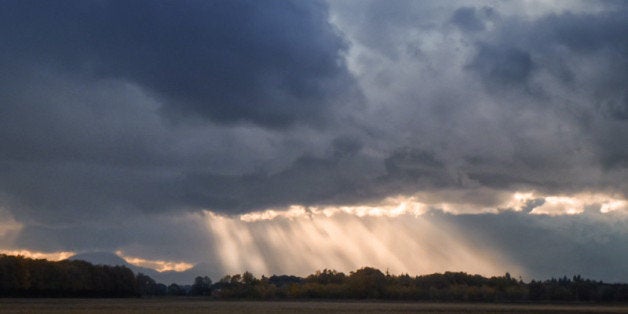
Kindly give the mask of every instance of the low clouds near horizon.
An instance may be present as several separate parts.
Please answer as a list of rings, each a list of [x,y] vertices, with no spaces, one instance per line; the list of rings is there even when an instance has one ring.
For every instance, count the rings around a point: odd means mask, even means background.
[[[539,216],[524,218],[507,212],[490,217],[480,213],[507,210],[499,207],[514,193],[535,193],[527,211],[556,200],[557,212],[568,211],[570,197],[591,196],[576,212],[612,207],[620,223],[626,220],[628,185],[628,50],[628,5],[620,1],[533,3],[524,2],[308,1],[77,1],[41,3],[37,1],[5,1],[0,4],[0,66],[0,215],[3,246],[39,250],[135,250],[153,258],[172,258],[155,247],[176,248],[187,261],[199,262],[209,255],[185,253],[184,242],[211,247],[203,226],[187,224],[187,219],[208,210],[228,216],[288,206],[361,206],[397,196],[429,198],[431,204],[456,203],[456,214],[480,214],[460,217],[460,229],[485,221],[509,238],[509,223],[521,220],[512,227],[533,243],[542,243],[531,230],[550,221],[557,225],[576,218]],[[618,245],[627,238],[625,234],[582,213],[584,228]],[[571,251],[548,256],[547,264],[569,257],[593,258],[590,247],[576,245],[578,237],[556,236]],[[613,258],[608,248],[597,251],[597,258],[609,258],[609,271],[594,275],[611,279],[627,256],[625,250]],[[549,273],[525,256],[514,256],[539,274]],[[158,234],[170,234],[159,244],[151,240]],[[553,228],[538,228],[549,235]]]

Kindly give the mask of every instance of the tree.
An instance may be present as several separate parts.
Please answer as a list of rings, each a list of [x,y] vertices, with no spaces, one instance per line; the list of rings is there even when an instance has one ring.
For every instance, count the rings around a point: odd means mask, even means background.
[[[207,296],[211,295],[211,287],[212,283],[211,279],[207,276],[201,277],[202,276],[197,276],[194,281],[194,283],[191,288],[191,293],[192,295]]]
[[[152,278],[142,273],[138,273],[136,277],[136,279],[138,287],[138,292],[142,295],[154,295],[156,294],[157,284]]]
[[[366,267],[351,273],[348,279],[350,296],[357,298],[378,298],[382,296],[386,277],[380,270],[370,267]]]
[[[184,290],[178,285],[175,283],[173,283],[168,286],[167,293],[168,295],[179,296],[184,294]]]

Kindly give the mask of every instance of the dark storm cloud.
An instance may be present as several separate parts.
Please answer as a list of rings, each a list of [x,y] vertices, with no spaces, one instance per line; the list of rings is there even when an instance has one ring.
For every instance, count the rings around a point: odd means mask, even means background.
[[[351,154],[350,150],[356,150],[355,142],[340,143],[336,141],[330,156],[324,157],[317,157],[305,155],[297,159],[285,170],[271,174],[261,173],[238,176],[229,176],[210,174],[191,174],[185,178],[185,193],[186,202],[196,203],[198,207],[204,207],[219,211],[244,212],[251,210],[259,210],[271,207],[280,208],[294,204],[313,205],[347,203],[356,203],[380,196],[371,194],[370,177],[369,173],[363,173],[363,169],[374,168],[372,161],[359,158],[351,158],[346,154]]]
[[[547,55],[551,50],[566,47],[573,53],[582,58],[590,58],[599,62],[599,70],[593,75],[588,75],[586,85],[590,88],[592,119],[588,112],[580,115],[580,122],[585,131],[595,137],[597,148],[600,154],[600,160],[604,167],[620,169],[625,168],[628,157],[628,146],[624,135],[628,130],[626,122],[626,112],[628,112],[628,84],[628,57],[628,40],[624,30],[628,29],[628,6],[623,2],[617,10],[611,10],[597,14],[574,14],[550,15],[539,20],[534,26],[532,34],[539,34],[539,36],[530,35],[531,46],[537,48],[540,55]],[[557,54],[552,54],[549,61],[558,63],[561,56]],[[566,71],[577,72],[568,68]]]
[[[568,12],[563,14],[550,14],[536,21],[533,30],[535,33],[529,35],[534,36],[536,41],[544,46],[539,48],[547,48],[547,44],[558,45],[564,45],[575,51],[585,53],[607,48],[619,52],[627,52],[628,46],[628,40],[625,35],[624,31],[628,25],[626,20],[628,8],[624,4],[617,9],[594,14],[576,14]]]
[[[400,90],[387,101],[396,109],[393,116],[373,116],[357,111],[342,116],[356,118],[339,123],[334,113],[343,113],[338,100],[354,87],[342,56],[349,45],[329,22],[326,5],[315,2],[137,2],[129,4],[114,1],[47,3],[3,2],[3,34],[9,44],[2,47],[2,90],[6,98],[1,110],[1,135],[4,202],[20,208],[28,208],[59,219],[72,219],[74,212],[85,218],[113,207],[147,211],[210,208],[219,211],[243,211],[291,204],[346,203],[397,194],[444,188],[471,188],[482,186],[499,189],[525,188],[555,192],[593,189],[625,191],[621,171],[590,182],[588,170],[598,170],[597,159],[609,167],[625,167],[626,154],[624,141],[626,92],[623,87],[626,41],[616,29],[625,25],[626,8],[595,14],[550,14],[536,19],[508,18],[491,8],[460,7],[442,14],[443,30],[418,8],[403,10],[404,2],[382,11],[377,3],[368,6],[364,17],[375,13],[381,33],[417,28],[426,32],[445,32],[450,23],[476,35],[465,35],[468,62],[454,70],[480,80],[487,90],[476,92],[458,84],[431,91],[422,77],[412,91]],[[220,122],[249,121],[265,127],[279,127],[328,120],[329,130],[291,134],[278,128],[268,135],[231,131],[232,124],[207,127],[195,124],[167,124],[159,118],[165,112],[174,116],[195,114]],[[566,61],[579,53],[595,62],[596,54],[610,57],[618,71],[603,64],[589,74],[604,81],[592,81],[579,90],[602,102],[573,106],[567,109],[550,95],[554,86],[567,91],[577,90],[579,66]],[[563,73],[572,73],[572,81],[563,80],[550,66],[563,58]],[[542,86],[537,77],[548,73],[558,79]],[[500,105],[495,108],[479,108],[485,99]],[[385,19],[385,14],[403,14],[401,19]],[[407,42],[393,32],[388,40]],[[413,82],[413,76],[390,83]],[[434,57],[429,66],[446,61]],[[577,153],[592,150],[593,158]],[[575,34],[586,28],[580,42]],[[264,148],[250,149],[261,141]],[[258,152],[269,152],[257,161]],[[277,166],[265,166],[277,158]],[[492,28],[479,27],[490,21]],[[358,132],[352,127],[359,120]]]
[[[628,7],[623,3],[614,3],[598,13],[576,13],[568,11],[543,15],[537,18],[508,16],[490,8],[492,29],[481,30],[479,24],[485,21],[477,17],[478,10],[468,7],[459,8],[452,14],[451,22],[465,31],[475,30],[479,34],[465,35],[464,42],[472,44],[474,49],[465,69],[481,81],[485,88],[485,95],[513,113],[533,116],[537,114],[547,132],[552,126],[569,125],[571,131],[545,135],[535,139],[526,138],[524,134],[535,128],[529,121],[519,130],[507,120],[515,121],[518,117],[493,115],[492,119],[503,120],[501,132],[507,133],[517,153],[508,160],[501,160],[495,156],[466,154],[463,170],[469,178],[483,185],[495,187],[526,187],[556,193],[578,190],[611,188],[625,195],[628,187],[618,178],[625,177],[625,167],[628,156],[625,136],[628,126],[625,122],[626,95],[628,76],[628,41],[623,30],[628,29]],[[587,182],[585,172],[591,169],[615,169],[620,174],[607,172],[599,182]],[[447,116],[451,117],[457,111],[473,105],[465,102],[455,105],[448,104]],[[593,160],[588,157],[570,162],[565,160],[578,156],[584,157],[584,152],[594,154]],[[566,147],[549,147],[542,142],[555,141]],[[466,124],[466,128],[478,128],[473,124]],[[583,171],[575,170],[583,166]]]
[[[524,85],[534,69],[534,64],[529,53],[514,47],[492,46],[494,45],[480,43],[478,46],[478,54],[470,65],[469,63],[469,68],[477,72],[486,84],[492,87],[501,88],[520,85]]]
[[[472,31],[481,31],[485,29],[485,25],[481,18],[477,17],[476,9],[473,7],[463,7],[456,10],[451,18],[451,22],[457,26],[465,30]]]
[[[583,64],[568,64],[572,57],[591,58],[601,57],[610,60],[609,64],[600,63],[596,64],[600,71],[600,76],[589,84],[596,97],[610,97],[624,99],[626,73],[628,73],[628,61],[625,57],[628,52],[628,40],[623,32],[628,26],[628,9],[625,4],[617,8],[597,13],[572,13],[568,11],[560,14],[552,13],[533,20],[515,17],[506,19],[502,16],[497,22],[499,26],[490,33],[489,37],[477,42],[477,53],[469,65],[470,69],[475,70],[485,82],[492,84],[523,82],[530,78],[535,67],[542,68],[567,84],[572,83]],[[613,69],[604,70],[610,63]]]
[[[436,157],[433,152],[406,147],[399,149],[388,157],[385,161],[386,174],[378,179],[382,182],[392,183],[397,181],[401,181],[408,186],[408,191],[403,191],[410,194],[412,190],[455,185],[454,180],[447,173],[443,162]]]
[[[62,2],[4,1],[0,8],[1,32],[4,43],[1,51],[5,62],[49,64],[63,71],[75,72],[80,76],[130,80],[163,98],[163,111],[173,117],[200,116],[216,121],[228,123],[244,121],[271,127],[286,127],[298,121],[319,124],[325,122],[325,114],[331,105],[339,105],[354,89],[341,54],[348,45],[329,22],[326,5],[318,1],[210,1],[132,1],[66,1]]]
[[[10,207],[18,219],[45,222],[76,221],[101,218],[118,211],[156,211],[207,208],[226,210],[236,207],[219,200],[233,198],[223,186],[243,186],[248,190],[269,190],[269,185],[246,173],[257,165],[254,146],[278,156],[271,159],[282,161],[304,153],[285,151],[284,146],[301,146],[310,139],[290,140],[278,130],[303,124],[321,126],[336,118],[334,111],[349,102],[348,95],[356,96],[353,80],[346,68],[342,53],[349,47],[338,31],[329,22],[326,4],[322,2],[250,1],[181,1],[173,2],[73,1],[61,2],[7,1],[0,4],[0,32],[5,43],[0,49],[0,87],[3,97],[0,109],[0,187],[3,193],[1,205]],[[308,161],[296,161],[296,168],[304,171],[289,189],[302,196],[308,182],[304,175],[316,176],[309,169],[328,165],[308,166]],[[204,194],[219,195],[199,200],[194,177],[201,173],[210,173],[209,177],[221,179]],[[333,146],[333,155],[352,155],[360,146],[359,141],[339,139]],[[264,135],[265,130],[250,131],[232,128],[238,122],[248,122],[277,132]],[[258,193],[246,192],[237,207],[242,210],[250,209]],[[284,203],[287,192],[282,192],[272,201],[260,203]],[[218,124],[187,123],[200,116]],[[162,119],[163,115],[181,123],[172,125]],[[289,161],[278,168],[290,168]]]

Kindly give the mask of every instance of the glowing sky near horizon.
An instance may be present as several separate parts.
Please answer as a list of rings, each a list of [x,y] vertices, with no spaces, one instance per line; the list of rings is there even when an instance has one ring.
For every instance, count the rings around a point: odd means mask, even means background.
[[[447,225],[408,214],[401,214],[394,217],[368,216],[363,217],[342,213],[330,217],[320,213],[289,218],[279,217],[267,220],[244,221],[237,218],[209,215],[208,222],[223,268],[228,273],[239,273],[245,270],[267,275],[283,273],[305,275],[327,268],[347,272],[366,266],[376,267],[394,274],[425,274],[456,269],[487,275],[501,274],[505,268],[516,274],[522,274],[520,267],[488,248],[480,248],[470,244],[453,229]]]
[[[525,215],[543,216],[582,215],[587,210],[603,215],[614,213],[624,218],[628,210],[626,201],[602,194],[581,194],[569,196],[543,196],[533,192],[516,192],[495,207],[471,207],[467,205],[442,203],[427,203],[418,195],[407,197],[399,196],[388,198],[379,203],[359,206],[347,206],[307,207],[294,205],[284,209],[271,209],[238,215],[225,215],[209,211],[193,219],[203,219],[207,227],[207,235],[212,241],[211,254],[217,257],[219,265],[214,265],[221,274],[232,274],[250,271],[257,275],[294,274],[303,276],[326,268],[347,272],[366,266],[375,267],[396,274],[405,273],[415,275],[458,270],[488,276],[498,275],[508,272],[528,279],[532,277],[528,270],[506,252],[501,251],[483,237],[468,237],[458,225],[434,215],[434,211],[456,215],[498,214],[504,210],[519,212],[526,210]],[[135,266],[151,268],[160,271],[186,271],[195,265],[185,262],[142,258],[120,250],[114,253]],[[20,255],[32,258],[45,258],[51,260],[67,259],[78,252],[41,252],[25,250],[0,250],[1,254]],[[532,208],[526,208],[532,200],[544,199],[544,203]],[[5,224],[4,230],[20,230]]]
[[[224,274],[250,271],[259,275],[269,275],[283,273],[306,275],[325,268],[347,272],[365,266],[376,267],[394,274],[424,274],[454,270],[462,270],[488,276],[501,274],[507,271],[518,276],[530,277],[525,268],[505,253],[500,251],[481,238],[470,238],[460,232],[459,227],[434,216],[431,211],[439,210],[452,214],[478,214],[485,213],[498,214],[498,210],[481,207],[471,208],[467,205],[441,203],[433,204],[422,203],[420,196],[406,197],[398,196],[384,200],[380,203],[360,206],[318,207],[291,206],[284,209],[267,210],[231,216],[206,211],[201,217],[206,221],[208,235],[214,244],[211,249],[220,262],[219,268]],[[583,214],[587,208],[600,214],[616,213],[625,214],[628,210],[625,201],[601,194],[584,194],[569,196],[541,196],[533,192],[516,192],[494,208],[522,211],[532,200],[545,199],[544,203],[528,210],[527,215],[574,215]],[[115,254],[131,264],[160,271],[184,271],[192,268],[193,264],[179,261],[153,260],[133,256],[118,249]],[[24,250],[0,250],[4,254],[60,260],[70,257],[77,252],[40,252]],[[17,230],[5,225],[6,230]]]
[[[546,202],[528,212],[532,215],[567,215],[582,214],[588,206],[602,215],[614,211],[623,214],[628,213],[627,202],[602,194],[585,194],[569,196],[541,196],[531,192],[523,193],[517,192],[494,208],[475,208],[462,204],[424,204],[416,197],[396,197],[387,199],[379,205],[361,206],[319,207],[291,206],[287,209],[259,211],[235,216],[225,216],[208,212],[206,217],[223,269],[230,273],[237,273],[246,270],[268,275],[283,272],[305,275],[324,268],[348,271],[367,266],[388,270],[392,273],[424,274],[457,269],[489,276],[502,274],[506,271],[529,278],[530,274],[507,255],[494,249],[480,239],[469,239],[461,235],[455,226],[437,219],[422,217],[432,210],[440,209],[448,213],[463,214],[498,213],[497,208],[520,211],[531,201],[542,198]]]

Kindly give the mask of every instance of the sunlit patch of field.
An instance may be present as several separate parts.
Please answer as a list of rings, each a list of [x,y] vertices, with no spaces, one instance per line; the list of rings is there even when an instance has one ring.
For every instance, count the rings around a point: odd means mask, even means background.
[[[222,301],[210,301],[202,299],[180,298],[157,298],[153,299],[0,299],[0,313],[114,313],[118,314],[133,313],[324,313],[328,314],[333,313],[628,313],[628,305],[575,305],[541,304],[480,304],[458,303],[408,303],[386,302],[321,302],[317,301],[295,302]]]

